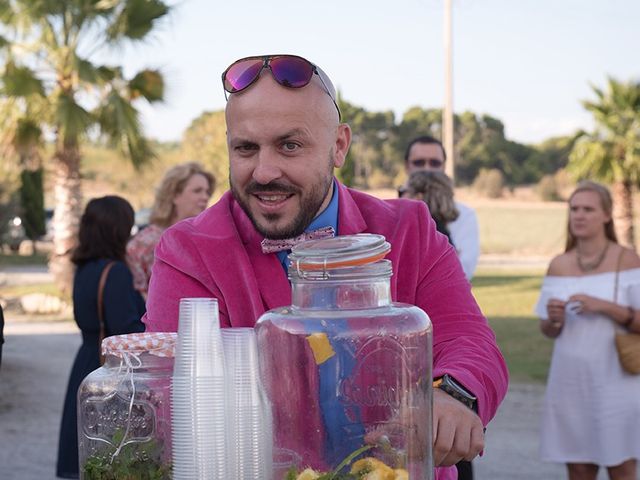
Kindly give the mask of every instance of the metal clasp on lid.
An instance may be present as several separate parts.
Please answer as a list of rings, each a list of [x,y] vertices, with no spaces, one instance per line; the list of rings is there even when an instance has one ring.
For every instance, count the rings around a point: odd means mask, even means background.
[[[391,246],[382,235],[370,234],[355,234],[303,242],[293,248],[289,258],[290,272],[295,272],[298,278],[307,279],[327,280],[332,277],[331,271],[342,270],[352,267],[362,267],[382,260],[391,251]]]

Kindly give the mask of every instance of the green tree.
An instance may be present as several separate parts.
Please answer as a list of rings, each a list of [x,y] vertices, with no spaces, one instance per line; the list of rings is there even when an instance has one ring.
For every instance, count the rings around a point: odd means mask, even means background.
[[[197,161],[212,172],[215,177],[219,189],[226,190],[228,187],[229,165],[226,137],[226,130],[225,115],[223,110],[206,112],[194,119],[183,135],[181,156],[184,160]]]
[[[625,245],[634,247],[633,208],[633,191],[640,181],[640,82],[630,81],[624,83],[609,77],[605,90],[592,86],[596,99],[592,101],[582,101],[583,106],[593,115],[596,126],[593,132],[584,133],[575,144],[570,155],[569,170],[578,178],[593,178],[613,183],[614,216],[620,240]]]
[[[355,186],[356,178],[356,163],[354,157],[353,148],[350,148],[345,159],[345,163],[336,173],[337,178],[344,184],[350,187]],[[342,115],[342,121],[349,124],[355,116],[357,107],[346,101],[343,97],[340,91],[338,91],[338,105]]]
[[[405,111],[400,121],[394,128],[394,135],[391,144],[395,152],[395,157],[400,171],[404,171],[404,157],[407,146],[413,139],[419,136],[428,135],[438,139],[441,139],[442,124],[441,126],[442,111],[438,109],[424,109],[418,106],[414,106]]]
[[[528,160],[535,150],[528,146],[509,140],[505,136],[505,128],[503,122],[496,118],[486,114],[479,115],[466,111],[456,118],[456,176],[463,183],[472,183],[482,169],[491,170],[496,169],[502,172],[504,181],[511,185],[536,181],[540,176],[531,172]]]
[[[342,121],[349,124],[352,130],[352,143],[344,168],[344,172],[337,174],[342,178],[348,178],[350,185],[360,188],[391,186],[394,176],[400,165],[391,146],[395,127],[393,111],[377,112],[369,112],[340,98],[340,106],[342,114]],[[384,172],[384,175],[373,176],[374,172]],[[376,182],[371,182],[372,178],[377,178]]]
[[[33,253],[36,254],[35,243],[36,239],[45,233],[44,193],[43,184],[43,169],[41,151],[43,140],[38,118],[42,111],[41,97],[43,92],[39,84],[30,81],[16,72],[15,64],[8,62],[5,66],[5,72],[0,81],[0,93],[14,92],[15,97],[0,97],[0,148],[7,164],[13,159],[20,171],[20,184],[18,192],[19,207],[15,213],[20,213],[27,237],[33,242]],[[16,84],[16,79],[24,82]]]
[[[35,170],[25,169],[21,171],[20,203],[23,223],[27,237],[32,241],[34,246],[33,252],[35,255],[35,241],[40,237],[46,233],[45,224],[44,198],[43,185],[43,169],[39,168]]]
[[[151,103],[163,100],[164,82],[160,71],[147,69],[127,78],[120,66],[102,64],[96,59],[111,47],[122,46],[127,42],[140,42],[147,38],[159,21],[169,13],[169,7],[160,0],[0,0],[0,20],[3,26],[0,41],[5,66],[2,75],[2,94],[11,101],[29,102],[38,106],[37,127],[54,134],[53,158],[55,207],[54,220],[54,246],[50,267],[62,288],[69,288],[73,270],[68,258],[75,243],[82,206],[80,168],[82,157],[82,145],[90,133],[97,132],[125,154],[138,167],[154,156],[152,148],[143,134],[135,101],[141,98]]]

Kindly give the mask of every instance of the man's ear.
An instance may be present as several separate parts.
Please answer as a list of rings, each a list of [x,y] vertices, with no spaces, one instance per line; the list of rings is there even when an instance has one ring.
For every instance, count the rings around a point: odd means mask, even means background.
[[[334,167],[339,168],[343,166],[350,146],[351,140],[351,130],[348,124],[339,124],[337,128],[336,140],[335,144]]]

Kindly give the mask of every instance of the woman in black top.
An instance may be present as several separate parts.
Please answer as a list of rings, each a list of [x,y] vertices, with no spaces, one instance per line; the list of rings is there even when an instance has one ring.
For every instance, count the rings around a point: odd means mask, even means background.
[[[117,196],[107,196],[89,201],[81,220],[78,244],[72,256],[72,261],[77,267],[74,278],[73,294],[74,318],[82,334],[82,344],[76,356],[71,372],[64,405],[60,434],[56,476],[63,478],[79,478],[77,423],[76,413],[77,407],[76,395],[80,384],[86,375],[100,367],[99,352],[99,322],[97,301],[99,280],[105,267],[113,262],[107,276],[103,293],[103,317],[107,336],[145,331],[144,325],[140,320],[145,311],[144,300],[133,287],[132,276],[124,260],[126,247],[134,221],[134,211],[127,201]]]

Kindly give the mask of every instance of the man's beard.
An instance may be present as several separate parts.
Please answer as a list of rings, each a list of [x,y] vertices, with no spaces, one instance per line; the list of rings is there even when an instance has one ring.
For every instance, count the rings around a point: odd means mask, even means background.
[[[246,186],[242,195],[230,177],[229,180],[233,196],[247,215],[258,232],[266,238],[277,240],[295,237],[303,233],[316,216],[331,187],[333,179],[333,163],[331,161],[328,175],[322,177],[320,182],[312,186],[310,190],[305,194],[296,186],[278,181],[273,181],[267,184],[262,184],[252,181]],[[270,223],[275,223],[282,217],[279,213],[262,215],[267,225],[260,225],[249,207],[248,196],[262,192],[289,194],[297,194],[300,199],[300,206],[299,210],[290,223],[280,228],[270,228]]]

